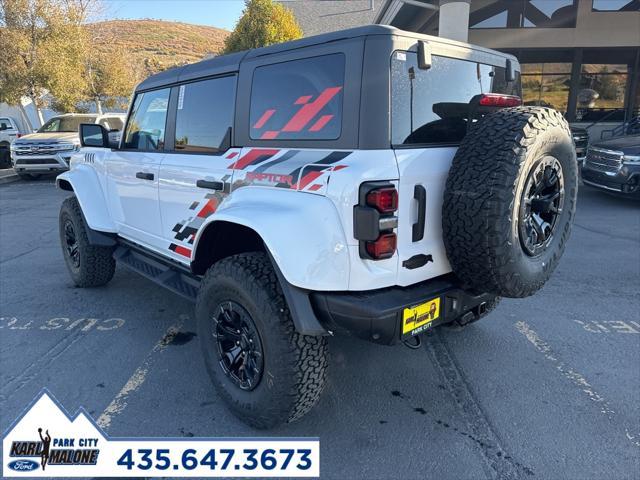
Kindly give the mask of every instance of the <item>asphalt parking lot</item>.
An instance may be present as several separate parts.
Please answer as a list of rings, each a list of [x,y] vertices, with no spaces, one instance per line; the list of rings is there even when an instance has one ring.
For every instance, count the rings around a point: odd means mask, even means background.
[[[623,479],[640,477],[640,205],[582,188],[573,235],[558,270],[539,295],[523,300],[505,300],[492,315],[465,329],[440,328],[430,333],[420,350],[382,347],[346,338],[331,338],[330,382],[318,406],[301,421],[268,433],[277,436],[319,436],[321,443],[321,477],[341,479],[424,478],[453,479],[518,478]],[[225,410],[207,379],[194,332],[193,305],[121,267],[108,287],[84,290],[73,287],[64,265],[58,239],[58,208],[66,193],[56,190],[51,179],[0,185],[0,428],[4,431],[44,386],[71,412],[83,405],[111,436],[264,436],[239,422]]]

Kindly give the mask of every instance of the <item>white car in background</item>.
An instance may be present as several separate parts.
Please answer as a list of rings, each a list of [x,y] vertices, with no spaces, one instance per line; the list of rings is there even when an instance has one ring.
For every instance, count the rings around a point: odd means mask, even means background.
[[[102,125],[109,132],[122,131],[125,118],[124,114],[110,113],[105,115],[89,114],[66,114],[53,117],[34,133],[20,137],[11,144],[11,160],[16,173],[23,178],[36,178],[41,174],[59,172],[68,170],[70,157],[79,148],[80,142],[78,134],[78,128],[81,123],[93,123]]]
[[[19,138],[24,132],[21,131],[17,122],[12,117],[0,117],[0,169],[11,167],[10,149],[10,145],[15,139]]]

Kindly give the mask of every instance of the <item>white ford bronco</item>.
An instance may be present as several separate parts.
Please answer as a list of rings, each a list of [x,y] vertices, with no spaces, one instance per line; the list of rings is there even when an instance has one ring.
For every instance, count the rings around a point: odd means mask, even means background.
[[[343,332],[380,344],[418,344],[420,334],[437,325],[456,322],[462,326],[483,316],[503,297],[524,298],[541,288],[559,262],[569,235],[576,206],[577,162],[570,130],[561,114],[548,108],[520,106],[520,66],[514,57],[483,48],[380,26],[366,26],[211,59],[156,74],[137,86],[120,142],[114,143],[100,124],[80,125],[82,149],[71,158],[70,171],[57,177],[57,187],[74,193],[60,208],[60,236],[66,263],[76,286],[93,287],[109,283],[117,262],[196,302],[197,330],[207,368],[216,389],[233,413],[254,427],[267,428],[302,417],[317,402],[325,381],[328,337]]]

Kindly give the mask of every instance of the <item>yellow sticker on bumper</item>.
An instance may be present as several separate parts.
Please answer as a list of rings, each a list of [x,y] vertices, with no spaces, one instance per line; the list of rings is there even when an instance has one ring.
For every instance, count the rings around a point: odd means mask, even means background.
[[[412,332],[417,329],[423,330],[426,328],[435,320],[440,316],[440,298],[437,298],[413,307],[405,308],[403,312],[403,326],[402,333],[405,334]]]

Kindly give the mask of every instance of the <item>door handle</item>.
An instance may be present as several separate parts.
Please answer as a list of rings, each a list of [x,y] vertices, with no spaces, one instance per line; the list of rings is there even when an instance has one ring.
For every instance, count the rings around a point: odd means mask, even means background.
[[[418,203],[418,216],[417,221],[413,224],[412,229],[412,241],[415,242],[422,240],[424,236],[425,223],[426,209],[426,189],[421,185],[414,185],[414,199],[416,199]]]
[[[141,172],[137,172],[136,174],[136,178],[146,180],[150,180],[150,181],[154,180],[154,175],[153,173]]]
[[[196,185],[197,187],[220,191],[224,190],[225,183],[221,181],[210,181],[199,179],[201,180],[197,180]]]

